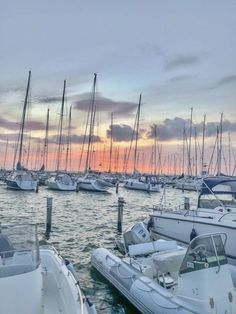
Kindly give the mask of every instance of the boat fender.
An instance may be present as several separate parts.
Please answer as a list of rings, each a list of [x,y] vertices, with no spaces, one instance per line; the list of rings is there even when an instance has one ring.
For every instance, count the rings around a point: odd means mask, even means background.
[[[150,230],[153,226],[154,225],[153,218],[154,217],[150,217],[150,218],[147,224],[147,230],[150,231]]]
[[[193,227],[192,230],[190,234],[190,240],[191,242],[194,238],[198,236],[198,235],[195,229]]]
[[[68,270],[74,275],[75,274],[75,270],[72,263],[67,259],[65,259],[65,264]]]
[[[88,308],[89,314],[97,314],[97,312],[94,304],[90,301],[88,297],[85,297],[85,301],[87,302],[89,309]]]

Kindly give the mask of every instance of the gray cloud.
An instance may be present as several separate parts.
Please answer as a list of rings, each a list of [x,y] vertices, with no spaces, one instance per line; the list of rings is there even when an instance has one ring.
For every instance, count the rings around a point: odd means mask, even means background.
[[[36,131],[40,131],[45,130],[45,124],[39,121],[30,121],[25,123],[25,129],[27,130]],[[5,129],[14,131],[19,130],[19,127],[20,123],[13,122],[6,119],[0,118],[0,127]],[[57,129],[57,126],[53,125],[50,125],[50,130],[54,130]],[[74,128],[73,126],[72,128]]]
[[[201,55],[196,55],[188,54],[190,55],[185,54],[187,55],[180,55],[175,57],[171,59],[166,60],[165,65],[165,69],[168,70],[173,70],[181,68],[193,66],[199,64],[201,61]]]
[[[62,98],[62,96],[54,96],[50,97],[44,96],[46,97],[40,97],[38,98],[38,102],[43,103],[44,103],[48,104],[61,102]]]
[[[71,137],[71,143],[74,144],[82,144],[84,139],[84,135],[77,135],[73,134]],[[58,142],[58,136],[56,135],[54,135],[49,137],[49,143],[52,143],[57,144]],[[101,143],[102,141],[102,139],[98,136],[94,135],[93,138],[93,142],[96,143]],[[62,135],[62,143],[66,144],[67,142],[67,137],[66,135]],[[85,143],[89,142],[88,141],[88,137],[87,135]]]
[[[177,117],[173,119],[165,119],[161,124],[157,124],[157,135],[158,139],[162,141],[175,140],[180,140],[183,138],[184,126],[185,125],[186,134],[189,135],[189,126],[190,122],[189,119],[184,119]],[[208,122],[206,125],[206,137],[216,136],[217,125],[218,127],[220,122]],[[236,122],[232,122],[228,120],[224,120],[222,129],[223,133],[228,132],[236,132]],[[154,124],[150,126],[150,131],[147,132],[146,135],[149,138],[154,138],[155,134],[155,126]],[[196,128],[197,134],[202,134],[203,125],[202,123],[198,123],[193,125],[193,129],[194,128]],[[194,129],[193,130],[192,134],[194,134]]]
[[[133,130],[129,125],[121,124],[114,124],[113,127],[112,132],[112,136],[114,141],[119,142],[126,141],[126,142],[130,141],[132,136]],[[108,138],[110,138],[111,134],[111,127],[106,131],[107,137]]]
[[[104,97],[99,93],[96,95],[97,111],[104,112],[113,112],[115,117],[118,116],[126,116],[126,117],[133,113],[136,109],[137,107],[137,103],[130,102],[116,101]],[[90,103],[90,93],[85,93],[78,96],[79,99],[75,100],[73,105],[74,109],[75,109],[83,111],[88,111]]]
[[[234,83],[236,83],[236,75],[228,75],[230,76],[226,76],[217,81],[216,85],[219,86],[224,86]]]

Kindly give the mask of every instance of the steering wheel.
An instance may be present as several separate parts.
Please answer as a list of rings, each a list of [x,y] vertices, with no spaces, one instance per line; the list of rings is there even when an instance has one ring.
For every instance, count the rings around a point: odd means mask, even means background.
[[[204,257],[205,259],[206,257],[206,246],[204,244],[201,244],[197,245],[194,249],[193,247],[192,252],[199,256],[202,261]]]

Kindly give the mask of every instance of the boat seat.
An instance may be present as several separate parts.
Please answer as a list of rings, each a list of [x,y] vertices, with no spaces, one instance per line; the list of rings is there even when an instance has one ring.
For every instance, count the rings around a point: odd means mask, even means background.
[[[178,272],[182,263],[183,260],[186,253],[186,249],[178,249],[176,250],[170,250],[172,251],[154,253],[152,256],[152,259],[154,263],[157,268],[157,270],[161,272],[161,273],[174,272]]]
[[[15,252],[14,256],[13,254],[12,265],[32,265],[33,261],[32,260],[32,252],[30,251],[22,251],[20,252]]]
[[[14,253],[14,248],[10,240],[7,235],[1,234],[0,235],[0,257],[5,258],[12,257]]]
[[[152,253],[160,251],[175,250],[178,248],[177,243],[176,241],[172,240],[168,241],[160,239],[155,241],[137,244],[131,245],[128,246],[128,251],[130,256],[146,255]]]

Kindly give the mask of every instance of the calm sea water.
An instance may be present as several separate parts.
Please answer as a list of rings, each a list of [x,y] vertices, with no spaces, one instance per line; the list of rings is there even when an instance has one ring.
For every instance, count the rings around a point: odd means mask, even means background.
[[[50,191],[45,187],[40,187],[39,193],[32,192],[14,191],[6,189],[5,184],[0,184],[0,222],[10,223],[19,222],[31,222],[44,224],[46,219],[46,197],[53,197],[53,222],[51,238],[48,242],[56,247],[62,256],[72,261],[79,275],[81,286],[86,294],[90,296],[91,301],[95,303],[98,313],[104,314],[113,313],[123,313],[132,314],[137,313],[136,309],[118,293],[118,291],[114,288],[93,269],[90,262],[90,256],[92,251],[98,247],[104,247],[113,250],[115,245],[115,238],[117,238],[117,204],[118,196],[122,196],[125,200],[123,230],[135,221],[141,221],[149,215],[152,211],[151,207],[160,203],[162,193],[157,193],[149,194],[145,192],[129,191],[121,187],[117,195],[113,189],[110,193],[104,194],[79,191],[79,193]],[[197,197],[195,192],[184,192],[171,188],[166,188],[166,205],[172,208],[184,203],[183,202],[184,195],[190,197],[191,202],[191,206],[195,206]],[[43,234],[45,230],[43,224],[40,230]]]

